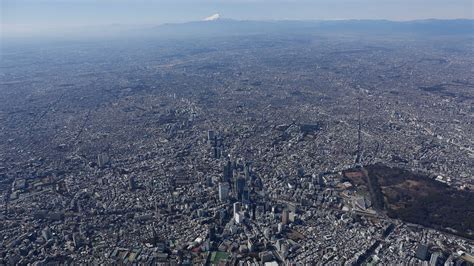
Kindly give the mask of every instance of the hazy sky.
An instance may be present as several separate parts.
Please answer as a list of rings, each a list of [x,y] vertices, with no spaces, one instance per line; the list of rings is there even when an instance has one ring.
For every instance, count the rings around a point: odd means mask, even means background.
[[[16,33],[28,33],[88,26],[115,24],[129,24],[133,25],[154,24],[200,20],[210,15],[218,13],[224,18],[262,20],[295,19],[307,20],[312,19],[377,19],[406,20],[432,18],[473,18],[474,14],[473,5],[474,0],[0,0],[1,6],[1,29],[3,34]]]

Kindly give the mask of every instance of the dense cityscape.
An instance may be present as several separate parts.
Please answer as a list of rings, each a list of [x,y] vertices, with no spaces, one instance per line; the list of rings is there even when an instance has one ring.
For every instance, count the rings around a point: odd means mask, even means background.
[[[472,35],[411,35],[406,32],[383,37],[377,34],[298,33],[291,34],[224,35],[213,38],[204,37],[167,39],[154,38],[126,41],[119,39],[86,43],[45,43],[3,47],[0,83],[0,265],[92,264],[227,265],[303,265],[307,264],[362,265],[376,264],[469,265],[474,264],[474,77],[473,73],[474,53]]]

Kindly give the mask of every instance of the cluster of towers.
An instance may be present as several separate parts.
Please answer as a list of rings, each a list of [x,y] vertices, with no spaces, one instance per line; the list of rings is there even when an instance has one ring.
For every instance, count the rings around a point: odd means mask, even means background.
[[[209,129],[207,138],[210,145],[211,145],[211,149],[212,157],[216,159],[220,159],[222,157],[224,146],[222,137],[214,131]]]
[[[221,181],[219,184],[219,199],[224,202],[228,200],[231,195],[235,200],[241,202],[250,202],[250,192],[249,183],[251,183],[254,177],[251,172],[251,164],[247,162],[241,164],[235,161],[228,160],[224,166]]]

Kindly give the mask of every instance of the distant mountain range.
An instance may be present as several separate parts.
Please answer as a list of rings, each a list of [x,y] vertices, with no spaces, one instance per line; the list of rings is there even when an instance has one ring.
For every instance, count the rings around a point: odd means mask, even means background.
[[[440,20],[436,19],[408,21],[370,20],[325,20],[303,21],[292,20],[264,21],[222,19],[217,13],[203,21],[199,21],[183,23],[157,25],[123,25],[119,24],[82,27],[73,28],[66,31],[43,32],[39,34],[6,34],[2,36],[11,43],[17,38],[20,42],[29,38],[66,40],[102,39],[115,38],[134,38],[138,40],[150,38],[202,38],[254,35],[279,35],[283,36],[331,34],[344,36],[351,35],[381,36],[398,35],[425,36],[452,36],[457,35],[474,39],[474,20],[470,19]]]
[[[153,28],[154,32],[160,35],[185,36],[230,35],[253,34],[265,34],[278,33],[282,34],[313,33],[344,33],[391,34],[396,33],[441,35],[474,34],[474,20],[465,19],[447,20],[439,20],[435,19],[425,20],[405,21],[401,22],[397,21],[381,20],[343,20],[321,21],[292,21],[288,20],[276,21],[245,21],[226,19],[218,19],[210,21],[202,21],[174,24],[166,24]]]

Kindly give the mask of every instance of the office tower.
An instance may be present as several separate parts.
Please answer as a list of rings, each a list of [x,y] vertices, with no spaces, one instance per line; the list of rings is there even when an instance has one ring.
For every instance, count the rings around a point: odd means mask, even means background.
[[[250,201],[250,192],[247,186],[245,186],[241,196],[243,202],[249,203]]]
[[[256,218],[257,206],[255,204],[251,204],[251,217],[254,221]]]
[[[210,228],[209,226],[208,233],[208,239],[212,241],[215,241],[216,239],[216,229],[214,225],[213,224]]]
[[[244,190],[246,185],[246,181],[244,178],[240,177],[238,177],[235,181],[235,188],[234,186],[236,198],[240,201],[242,201]]]
[[[245,218],[244,214],[243,212],[242,212],[235,213],[235,217],[234,215],[235,221],[238,224],[244,223],[243,222]]]
[[[249,180],[251,176],[250,163],[248,162],[246,162],[244,166],[244,172],[246,181],[247,180]]]
[[[240,211],[241,207],[241,203],[239,202],[235,202],[233,205],[233,212],[234,216]]]
[[[285,208],[282,212],[282,223],[283,225],[287,225],[289,222],[289,213],[288,209]]]
[[[52,235],[51,236],[51,231],[49,227],[48,226],[44,228],[41,233],[42,233],[42,236],[46,242],[47,241],[50,239]]]
[[[214,140],[215,136],[215,132],[213,130],[209,130],[207,136],[208,134],[208,141],[210,142]]]
[[[228,182],[232,180],[233,174],[232,176],[233,170],[232,165],[230,161],[230,159],[224,167],[223,176],[223,180],[224,182]]]
[[[296,204],[292,203],[288,203],[287,206],[287,207],[290,213],[291,212],[296,213],[297,208]]]
[[[213,185],[213,181],[211,176],[207,176],[206,179],[206,183],[208,187],[214,186]]]
[[[219,183],[219,200],[223,202],[226,201],[227,201],[229,192],[229,187],[228,183]]]
[[[129,179],[129,189],[131,190],[135,190],[136,188],[136,184],[134,176],[130,176]]]
[[[216,159],[220,159],[221,155],[221,149],[218,147],[214,147],[213,150],[213,157]]]
[[[99,168],[102,168],[106,166],[109,162],[109,158],[107,154],[102,153],[97,155],[97,164]]]
[[[439,252],[435,252],[431,255],[429,263],[430,266],[434,266],[441,265],[441,263],[439,263],[441,255]]]
[[[289,221],[292,223],[294,223],[296,219],[296,213],[294,212],[290,212],[289,215]]]

